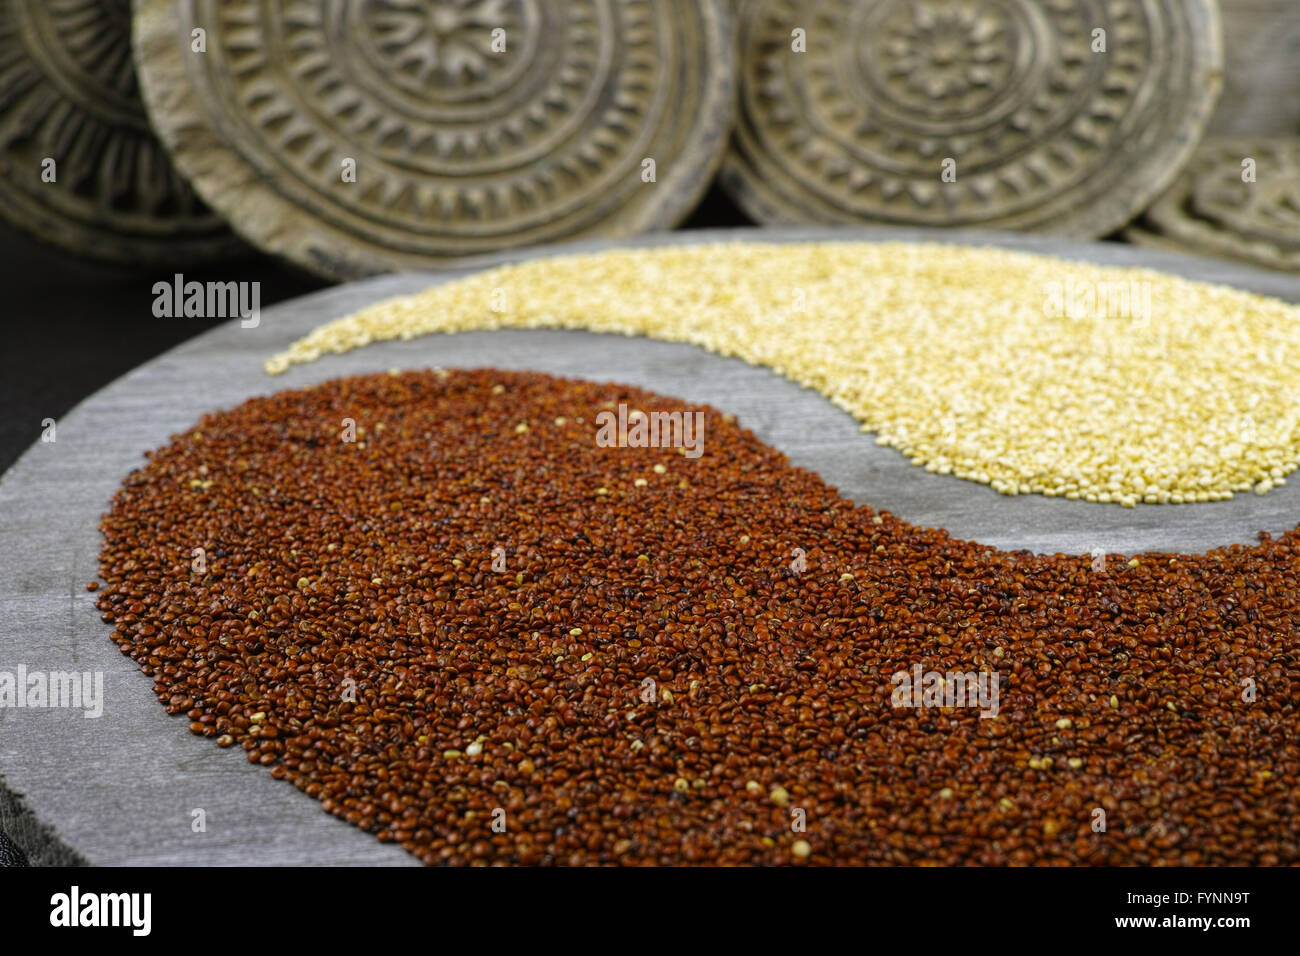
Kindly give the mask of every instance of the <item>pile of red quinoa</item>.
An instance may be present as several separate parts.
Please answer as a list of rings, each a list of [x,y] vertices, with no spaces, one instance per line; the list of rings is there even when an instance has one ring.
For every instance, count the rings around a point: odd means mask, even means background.
[[[496,370],[379,374],[278,393],[205,418],[128,477],[103,522],[100,606],[121,649],[139,663],[168,709],[223,746],[237,745],[334,814],[433,863],[910,863],[1269,864],[1298,862],[1300,539],[1294,534],[1199,555],[1147,554],[1094,571],[1091,557],[997,551],[854,505],[716,410],[705,408],[704,455],[693,460],[674,448],[598,447],[596,415],[621,403],[647,412],[697,409],[632,388]],[[999,674],[998,716],[970,707],[895,707],[892,675],[921,670]]]

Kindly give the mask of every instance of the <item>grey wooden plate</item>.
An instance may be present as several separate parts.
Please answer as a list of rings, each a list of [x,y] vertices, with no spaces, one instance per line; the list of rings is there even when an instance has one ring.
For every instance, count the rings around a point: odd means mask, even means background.
[[[1126,554],[1146,550],[1198,551],[1288,530],[1300,514],[1300,479],[1266,496],[1242,495],[1228,502],[1129,509],[1033,496],[1003,497],[986,486],[925,472],[860,432],[857,423],[822,397],[770,372],[685,345],[567,331],[494,331],[388,342],[292,369],[277,379],[264,374],[261,362],[315,326],[386,297],[413,292],[491,264],[574,251],[745,238],[760,241],[909,240],[991,245],[1101,263],[1151,267],[1300,302],[1300,279],[1213,261],[1121,245],[983,232],[938,232],[916,229],[798,230],[680,233],[521,251],[485,259],[451,273],[389,275],[331,289],[267,309],[256,329],[229,322],[149,362],[87,399],[58,423],[56,443],[34,445],[0,481],[0,670],[103,672],[105,705],[97,720],[68,709],[0,709],[0,822],[36,861],[80,859],[99,864],[404,864],[415,859],[322,812],[316,802],[230,751],[189,733],[184,718],[165,715],[148,680],[111,642],[84,584],[96,578],[100,517],[125,474],[143,463],[143,454],[195,422],[203,411],[233,406],[246,398],[333,377],[400,367],[502,367],[624,382],[729,410],[761,437],[856,500],[999,547],[1082,554],[1097,548]],[[193,810],[206,811],[206,833],[192,832]]]

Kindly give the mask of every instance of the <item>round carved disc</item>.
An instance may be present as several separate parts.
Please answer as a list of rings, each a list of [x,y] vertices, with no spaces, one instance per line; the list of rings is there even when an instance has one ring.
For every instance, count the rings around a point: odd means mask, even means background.
[[[1213,108],[1220,86],[1221,42],[1214,0],[741,0],[737,13],[741,55],[739,118],[721,180],[742,206],[759,221],[775,223],[884,223],[1034,230],[1089,239],[1120,228],[1166,187],[1191,152]]]
[[[1300,272],[1300,137],[1210,140],[1201,146],[1175,184],[1148,209],[1139,223],[1125,232],[1125,237],[1140,245],[1173,248],[1192,253],[1236,260],[1274,269]]]
[[[1300,129],[1300,44],[1300,4],[1293,0],[1219,0],[1223,30],[1224,56],[1224,86],[1216,111],[1207,128],[1206,138],[1291,135]]]
[[[500,249],[580,236],[615,236],[672,227],[692,209],[724,152],[733,101],[730,18],[722,0],[144,0],[137,5],[137,57],[147,104],[160,135],[200,193],[252,242],[327,276],[344,279],[388,270],[429,268]],[[205,30],[206,53],[193,52],[195,28]]]
[[[0,4],[0,215],[15,225],[71,251],[112,262],[146,266],[218,258],[247,249],[204,204],[176,171],[149,127],[131,59],[130,0],[6,0]]]

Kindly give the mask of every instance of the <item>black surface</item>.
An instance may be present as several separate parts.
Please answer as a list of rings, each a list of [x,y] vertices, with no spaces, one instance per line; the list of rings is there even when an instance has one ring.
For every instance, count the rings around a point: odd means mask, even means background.
[[[4,832],[0,830],[0,867],[25,867],[29,865],[26,857],[22,850],[7,837]]]
[[[0,285],[3,289],[3,357],[0,364],[0,473],[41,437],[43,419],[58,419],[79,401],[146,360],[223,321],[219,319],[157,318],[153,315],[153,283],[171,279],[177,270],[135,270],[114,268],[88,262],[0,225]],[[261,281],[261,307],[320,288],[325,284],[258,255],[202,269],[181,269],[186,280]]]
[[[309,952],[374,948],[377,931],[393,938],[429,932],[432,898],[441,914],[481,913],[485,894],[509,896],[509,918],[490,928],[500,948],[535,948],[540,928],[550,929],[578,898],[610,904],[588,906],[580,921],[583,935],[608,939],[627,932],[626,899],[657,900],[671,894],[696,901],[673,915],[674,936],[691,940],[692,949],[803,951],[810,942],[810,920],[794,918],[760,919],[748,915],[760,907],[775,913],[795,895],[816,902],[816,933],[861,935],[863,913],[872,914],[872,949],[909,952],[927,935],[953,940],[979,935],[1001,951],[1036,950],[1025,941],[1039,939],[1044,951],[1066,937],[1083,952],[1126,942],[1121,951],[1152,949],[1200,952],[1253,951],[1281,938],[1293,924],[1294,873],[1282,868],[946,868],[896,867],[839,872],[827,867],[801,873],[676,867],[670,872],[648,868],[611,874],[602,869],[558,873],[432,868],[413,880],[404,872],[368,869],[346,881],[346,896],[340,894],[340,873],[330,868],[286,868],[269,875],[257,870],[189,867],[180,872],[128,868],[70,873],[54,870],[0,873],[0,896],[8,938],[48,937],[57,952],[84,941],[89,947],[119,944],[135,952],[141,940],[128,928],[51,927],[52,897],[77,885],[80,893],[150,893],[150,939],[171,949],[195,949],[196,938],[220,951],[247,946],[252,926],[262,946]],[[257,907],[244,902],[245,886],[270,884],[272,891]],[[1188,918],[1243,921],[1234,926],[1175,927]],[[723,878],[745,910],[731,910],[716,890]],[[1201,893],[1226,895],[1208,903]],[[609,899],[614,879],[620,899]]]

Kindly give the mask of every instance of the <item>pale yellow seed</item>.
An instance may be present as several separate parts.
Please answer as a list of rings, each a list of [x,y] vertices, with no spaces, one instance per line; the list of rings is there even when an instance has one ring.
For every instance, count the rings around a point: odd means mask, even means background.
[[[389,300],[321,326],[266,362],[267,373],[380,341],[488,327],[575,328],[685,342],[774,369],[799,384],[820,391],[888,445],[929,471],[985,483],[1008,496],[1033,493],[1125,506],[1222,500],[1236,491],[1270,492],[1300,462],[1300,402],[1286,400],[1300,393],[1300,309],[1278,300],[1143,269],[1106,267],[1005,250],[921,244],[836,242],[796,244],[721,243],[552,257],[492,269],[409,296]],[[508,296],[510,312],[483,314],[494,292]],[[801,289],[817,308],[791,310],[793,289]]]

